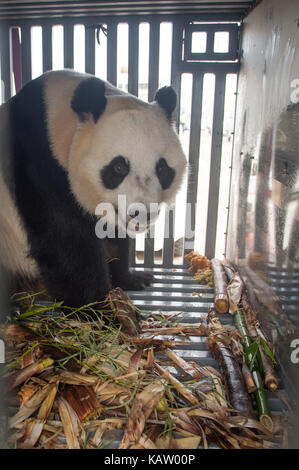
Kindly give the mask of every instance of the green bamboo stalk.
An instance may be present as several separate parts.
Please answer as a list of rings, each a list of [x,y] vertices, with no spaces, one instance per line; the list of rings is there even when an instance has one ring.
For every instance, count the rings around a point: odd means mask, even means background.
[[[272,419],[269,405],[267,397],[263,386],[263,382],[257,363],[256,358],[254,359],[253,353],[249,353],[245,358],[248,366],[250,366],[253,362],[253,368],[251,372],[257,389],[254,393],[257,405],[259,417],[260,420],[268,429],[273,430],[273,423]],[[235,324],[237,328],[243,336],[243,342],[246,349],[249,348],[252,343],[242,311],[238,309],[235,314],[234,317]]]

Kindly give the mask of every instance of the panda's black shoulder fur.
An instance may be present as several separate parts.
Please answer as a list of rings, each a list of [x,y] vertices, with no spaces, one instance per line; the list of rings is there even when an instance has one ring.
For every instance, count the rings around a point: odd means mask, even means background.
[[[44,100],[44,76],[28,83],[10,102],[10,109],[13,149],[13,167],[15,187],[15,201],[26,230],[32,257],[37,261],[42,279],[47,287],[50,294],[57,299],[63,299],[67,305],[82,305],[92,300],[103,298],[110,286],[110,282],[105,257],[103,244],[95,235],[95,221],[93,217],[82,210],[77,203],[71,191],[66,172],[52,155],[48,139],[46,117],[46,104]]]
[[[68,306],[80,306],[95,301],[104,300],[112,284],[130,290],[141,289],[151,281],[151,275],[140,273],[134,274],[129,272],[129,238],[106,241],[97,238],[95,232],[96,219],[81,208],[71,191],[67,173],[53,155],[49,141],[46,117],[47,113],[45,98],[45,75],[30,82],[9,101],[12,149],[13,197],[26,232],[30,249],[30,254],[37,263],[42,281],[53,298],[64,301]],[[106,103],[105,88],[100,80],[87,78],[79,84],[70,103],[65,103],[84,120],[86,113],[92,113],[95,122],[104,111]],[[106,259],[112,246],[113,260],[108,264]]]
[[[79,115],[80,119],[84,121],[87,113],[91,113],[95,123],[97,121],[105,109],[107,100],[105,94],[105,85],[103,81],[95,77],[91,77],[81,81],[75,90],[71,102],[72,109]]]

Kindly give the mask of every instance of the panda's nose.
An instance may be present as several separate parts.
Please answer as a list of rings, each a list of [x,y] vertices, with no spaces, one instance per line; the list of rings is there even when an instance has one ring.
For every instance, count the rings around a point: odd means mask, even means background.
[[[128,213],[129,217],[133,218],[138,216],[139,214],[139,210],[133,210]]]
[[[133,210],[128,213],[128,214],[130,218],[134,218],[139,216],[140,212],[139,210]],[[148,224],[150,223],[151,217],[154,215],[151,212],[147,211],[146,214],[146,219]]]
[[[137,174],[136,178],[137,184],[142,187],[147,187],[150,183],[151,181],[151,177],[149,176],[147,176],[143,178],[140,178]]]

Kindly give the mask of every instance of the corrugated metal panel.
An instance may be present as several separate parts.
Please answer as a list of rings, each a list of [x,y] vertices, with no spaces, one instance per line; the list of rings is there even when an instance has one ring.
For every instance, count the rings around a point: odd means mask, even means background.
[[[28,2],[21,0],[14,0],[0,3],[0,18],[40,18],[70,16],[105,15],[151,14],[201,13],[206,14],[214,13],[235,14],[239,19],[249,12],[259,1],[220,0],[200,1],[161,1],[157,2],[149,1],[100,1],[95,0],[83,1],[74,1],[70,0],[58,1],[34,1]]]

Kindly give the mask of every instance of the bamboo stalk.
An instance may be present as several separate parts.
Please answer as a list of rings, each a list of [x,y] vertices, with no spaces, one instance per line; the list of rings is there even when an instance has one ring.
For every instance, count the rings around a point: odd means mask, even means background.
[[[248,393],[252,393],[256,390],[256,386],[252,375],[245,361],[242,366],[242,373],[244,380]]]
[[[208,346],[212,351],[219,364],[222,375],[230,404],[244,416],[253,417],[253,412],[250,399],[247,393],[240,368],[231,351],[226,345],[219,341],[207,341]]]
[[[259,349],[261,356],[263,364],[264,370],[264,381],[266,386],[269,390],[273,392],[277,390],[278,386],[278,379],[275,372],[274,367],[273,361],[271,359],[265,352],[261,344],[259,344]]]
[[[268,347],[272,353],[271,349],[262,333],[257,331],[256,325],[250,324],[247,325],[249,333],[251,337],[258,345],[264,370],[264,382],[267,388],[273,392],[277,390],[278,386],[278,379],[274,369],[274,364],[271,358],[267,355],[261,342],[263,341]]]
[[[248,366],[253,362],[253,367],[251,372],[257,389],[254,393],[256,399],[259,417],[260,421],[270,430],[273,431],[273,423],[269,406],[267,397],[263,386],[263,382],[260,373],[258,369],[256,359],[255,361],[251,352],[245,358]],[[252,344],[250,336],[241,310],[237,310],[234,316],[235,323],[237,327],[243,336],[243,340],[245,348],[249,348]]]
[[[54,363],[53,359],[49,358],[44,358],[46,359],[41,360],[38,362],[32,364],[21,370],[21,372],[17,374],[17,375],[12,383],[7,387],[6,391],[10,390],[16,387],[32,376],[40,373],[50,366]]]
[[[224,269],[220,260],[213,258],[211,262],[213,272],[214,286],[214,292],[215,290],[214,299],[215,307],[218,313],[226,313],[228,309],[229,304],[227,290],[227,282],[225,273]]]
[[[257,405],[259,417],[260,421],[270,430],[273,431],[273,423],[267,397],[263,385],[263,383],[260,372],[257,365],[257,361],[255,359],[253,366],[254,367],[251,372],[256,388],[254,393]],[[252,343],[250,335],[244,318],[243,313],[238,307],[234,314],[234,318],[235,324],[238,329],[241,333],[243,337],[243,341],[245,348],[249,348]],[[228,260],[224,260],[223,264],[227,275],[229,280],[231,281],[235,274],[235,271],[232,265]],[[250,364],[253,358],[253,354],[249,354],[245,359],[248,366]],[[243,301],[243,297],[247,298],[242,291],[240,297],[241,302]],[[243,282],[240,276],[239,275],[241,282]]]
[[[275,371],[274,364],[273,360],[269,357],[264,348],[264,346],[268,348],[273,357],[273,344],[269,343],[261,331],[258,326],[258,322],[255,323],[248,326],[251,335],[258,344],[264,370],[264,382],[267,388],[273,392],[277,390],[278,386],[278,379],[277,375]]]

